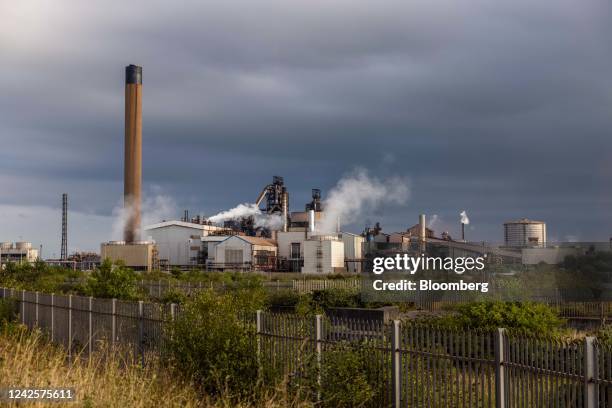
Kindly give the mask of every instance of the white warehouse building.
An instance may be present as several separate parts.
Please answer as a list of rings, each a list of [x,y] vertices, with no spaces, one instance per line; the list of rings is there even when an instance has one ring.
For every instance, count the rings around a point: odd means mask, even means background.
[[[217,226],[200,224],[196,223],[172,220],[174,221],[166,221],[145,227],[145,235],[156,243],[158,252],[158,259],[163,262],[167,262],[170,266],[188,266],[197,264],[202,247],[201,238],[212,235],[221,233],[227,229]]]
[[[525,218],[517,220],[504,223],[504,242],[506,247],[515,247],[519,248],[526,247],[546,247],[546,224],[541,221],[536,221]]]
[[[319,239],[317,235],[313,235],[307,231],[279,231],[276,235],[278,247],[278,257],[281,262],[288,262],[291,271],[307,273],[318,273],[316,267],[312,269],[308,259],[310,256],[305,249],[311,239]],[[333,267],[336,272],[340,272],[337,268],[346,268],[343,272],[350,272],[357,273],[361,272],[361,267],[362,249],[365,238],[360,235],[343,232],[338,234],[332,234],[323,236],[327,240],[336,240],[343,244],[343,262],[341,266],[336,262]],[[328,271],[332,268],[331,263],[331,258],[329,258],[329,265],[322,268]],[[337,248],[338,244],[328,244]]]
[[[228,237],[214,245],[214,263],[208,263],[210,269],[233,270],[273,270],[276,265],[277,248],[276,243],[266,238],[247,236],[234,235]]]

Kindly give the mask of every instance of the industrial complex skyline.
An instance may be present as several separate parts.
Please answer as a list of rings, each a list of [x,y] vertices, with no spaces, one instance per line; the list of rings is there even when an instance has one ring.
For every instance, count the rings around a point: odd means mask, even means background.
[[[23,240],[43,245],[44,257],[60,256],[62,193],[69,193],[69,250],[99,250],[100,241],[119,238],[113,228],[123,197],[124,67],[131,63],[143,65],[143,225],[181,216],[183,209],[209,216],[254,199],[273,175],[282,175],[291,194],[291,210],[303,210],[313,188],[321,188],[324,199],[340,178],[363,167],[373,179],[405,181],[410,191],[405,202],[394,200],[369,208],[349,231],[360,232],[366,223],[380,222],[386,232],[402,231],[413,225],[418,213],[437,214],[436,231],[459,235],[459,212],[466,209],[471,219],[467,239],[503,241],[503,222],[524,217],[546,221],[549,241],[578,240],[609,240],[612,229],[612,51],[612,13],[607,2],[538,1],[461,2],[391,1],[388,9],[377,2],[261,2],[256,10],[251,2],[188,2],[181,10],[166,2],[53,2],[14,2],[1,5],[0,46],[3,57],[0,72],[0,241]]]

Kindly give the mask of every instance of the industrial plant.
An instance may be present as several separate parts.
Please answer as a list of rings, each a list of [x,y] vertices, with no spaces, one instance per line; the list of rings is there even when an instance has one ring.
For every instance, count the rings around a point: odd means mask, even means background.
[[[566,255],[577,250],[569,248],[548,247],[545,223],[524,218],[504,223],[504,244],[496,246],[469,242],[466,237],[466,227],[470,222],[465,210],[459,214],[460,239],[454,240],[446,230],[437,236],[432,228],[427,226],[425,214],[421,214],[417,223],[400,232],[385,233],[380,223],[366,227],[360,235],[343,231],[340,221],[332,210],[327,215],[334,218],[335,227],[330,232],[329,221],[326,217],[326,202],[320,189],[313,188],[310,200],[299,211],[291,211],[289,187],[282,176],[273,176],[270,183],[253,190],[252,201],[208,217],[200,215],[191,217],[186,209],[182,218],[174,220],[163,220],[151,225],[141,226],[142,192],[142,126],[143,70],[140,66],[130,65],[125,68],[125,100],[123,230],[123,240],[100,243],[100,255],[93,253],[78,253],[68,256],[68,194],[62,194],[61,255],[48,263],[77,268],[92,269],[102,260],[121,261],[127,266],[143,271],[168,270],[175,267],[219,271],[227,270],[244,271],[278,271],[323,274],[342,273],[359,273],[368,266],[368,260],[377,254],[397,252],[423,253],[434,248],[451,256],[480,255],[486,254],[492,259],[529,264],[543,262],[558,263]],[[41,254],[29,242],[0,243],[0,263],[15,262],[35,262]]]

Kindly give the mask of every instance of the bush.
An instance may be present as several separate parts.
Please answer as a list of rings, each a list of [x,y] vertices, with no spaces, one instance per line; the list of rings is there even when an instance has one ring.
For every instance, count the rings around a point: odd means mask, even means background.
[[[188,297],[181,291],[176,289],[167,290],[160,300],[163,303],[167,303],[165,304],[171,303],[182,304],[186,302]]]
[[[253,395],[258,376],[258,367],[256,357],[255,328],[253,324],[245,324],[244,315],[263,307],[265,303],[265,293],[260,290],[239,290],[218,294],[211,290],[204,290],[185,303],[177,320],[171,324],[167,333],[167,358],[192,380],[199,384],[203,391],[214,394],[227,391],[239,398],[246,398]]]
[[[368,377],[368,368],[366,362],[366,358],[363,354],[363,350],[356,350],[347,345],[341,345],[332,350],[328,351],[325,355],[325,361],[322,368],[321,377],[322,386],[321,395],[323,406],[330,407],[345,408],[363,406],[372,401],[375,393],[373,387],[369,384]]]
[[[93,271],[89,277],[85,286],[84,291],[90,296],[101,298],[114,298],[128,300],[134,300],[139,297],[140,291],[137,285],[137,276],[133,270],[124,266],[120,261],[114,264],[109,260],[105,258],[100,267]]]
[[[15,320],[17,315],[17,304],[15,300],[11,299],[0,299],[0,327],[7,323]]]
[[[476,302],[474,303],[462,304],[455,307],[456,314],[441,319],[442,322],[454,327],[492,330],[500,328],[524,330],[544,335],[557,333],[562,327],[564,322],[558,315],[556,311],[547,305],[539,303],[485,302]]]
[[[324,290],[317,290],[312,293],[312,299],[315,305],[319,308],[326,309],[332,307],[362,307],[364,306],[361,300],[359,293],[353,290],[343,289],[328,289]]]

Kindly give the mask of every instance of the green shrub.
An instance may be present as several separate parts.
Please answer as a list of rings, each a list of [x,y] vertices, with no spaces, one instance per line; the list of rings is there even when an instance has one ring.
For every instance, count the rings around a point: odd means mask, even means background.
[[[326,309],[332,307],[363,307],[364,305],[361,301],[360,294],[354,290],[344,289],[328,289],[324,290],[317,290],[312,293],[312,299],[314,304],[319,308]]]
[[[0,299],[0,327],[7,323],[15,320],[17,315],[17,302],[12,299]]]
[[[371,359],[371,355],[366,348],[354,348],[347,344],[340,344],[325,352],[321,370],[321,398],[323,407],[345,408],[366,406],[373,401],[376,394],[377,388],[375,379],[368,378],[370,373],[368,359]]]
[[[296,306],[300,301],[301,295],[293,290],[282,290],[273,292],[268,295],[268,304],[271,306]]]
[[[159,300],[163,303],[169,303],[182,304],[186,302],[188,298],[183,292],[174,288],[172,288],[164,293],[164,295]]]
[[[539,303],[499,302],[476,302],[458,305],[454,309],[456,313],[450,316],[443,318],[439,321],[453,327],[492,330],[500,328],[524,330],[544,335],[557,333],[564,326],[564,321],[558,315],[556,311],[547,305]]]
[[[114,264],[106,258],[99,267],[90,274],[84,289],[85,293],[91,296],[102,298],[113,298],[129,300],[133,300],[139,298],[140,290],[137,285],[137,275],[132,269],[125,267],[123,263],[119,262]]]
[[[171,275],[175,278],[180,279],[183,273],[180,268],[176,267],[172,267],[171,271]]]
[[[204,290],[185,303],[177,320],[171,324],[166,334],[167,340],[167,359],[192,380],[201,386],[202,390],[212,394],[227,391],[238,398],[251,397],[256,385],[258,376],[258,367],[256,355],[255,328],[253,324],[247,324],[244,319],[245,314],[254,312],[265,305],[265,293],[260,289],[257,290],[239,290],[218,294],[211,290]]]

